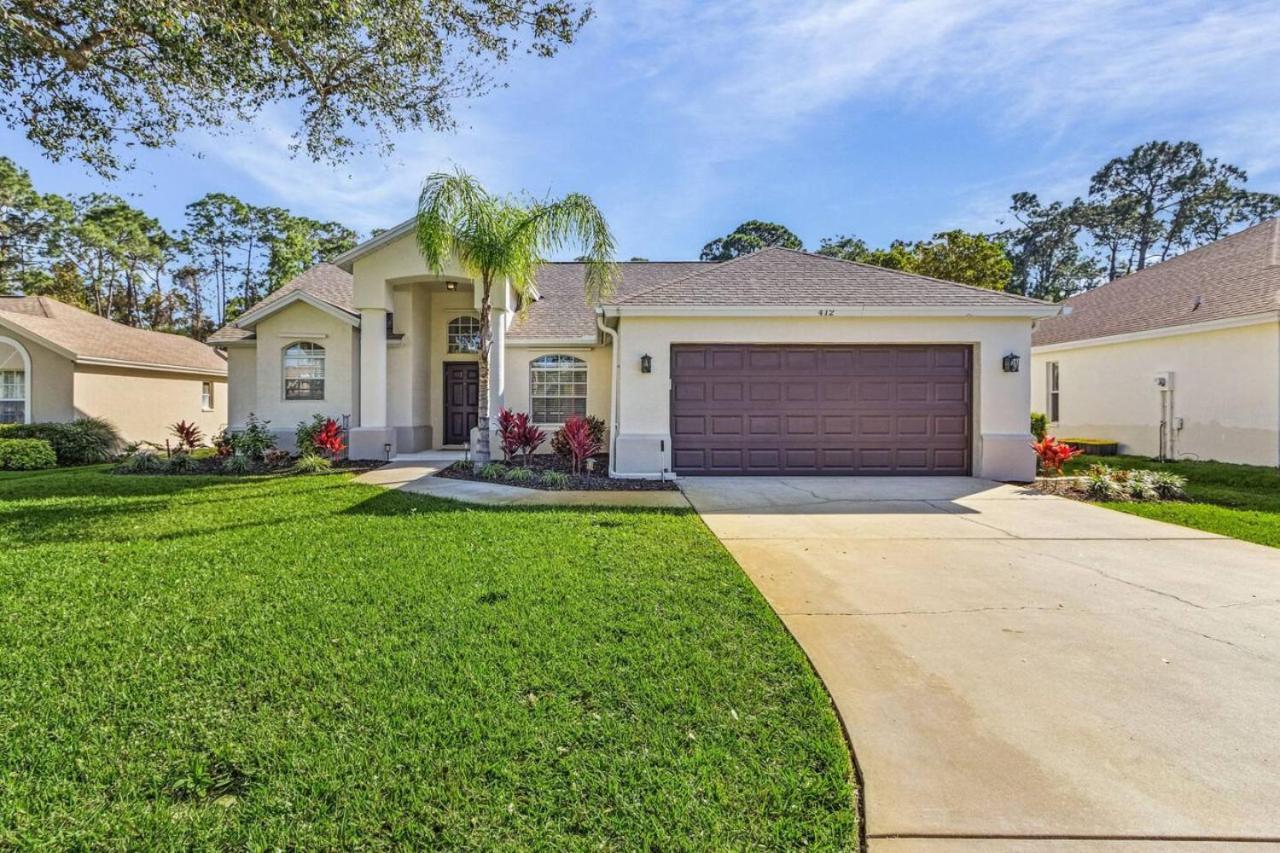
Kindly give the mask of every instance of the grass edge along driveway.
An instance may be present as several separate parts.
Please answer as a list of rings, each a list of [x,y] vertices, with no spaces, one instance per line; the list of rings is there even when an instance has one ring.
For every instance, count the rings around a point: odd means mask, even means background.
[[[0,477],[0,846],[247,847],[719,848],[853,848],[857,835],[851,761],[829,699],[797,645],[722,547],[691,511],[543,510],[474,507],[352,484],[346,474],[255,478],[116,476],[98,468]]]
[[[1181,461],[1162,463],[1144,457],[1124,456],[1101,457],[1080,456],[1065,467],[1066,474],[1082,474],[1091,464],[1100,463],[1113,468],[1167,470],[1187,477],[1187,501],[1151,503],[1102,502],[1098,505],[1148,518],[1194,528],[1272,547],[1280,547],[1280,469],[1216,462]]]

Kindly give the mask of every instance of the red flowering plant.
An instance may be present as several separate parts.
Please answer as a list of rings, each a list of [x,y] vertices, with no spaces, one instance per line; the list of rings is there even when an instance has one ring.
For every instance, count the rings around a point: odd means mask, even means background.
[[[170,430],[177,440],[177,451],[181,452],[193,450],[201,446],[204,437],[200,427],[196,424],[182,420],[170,426]]]
[[[589,422],[584,418],[574,415],[567,420],[557,434],[567,449],[572,463],[573,474],[579,474],[583,461],[599,452],[601,448],[601,444]]]
[[[512,412],[505,408],[499,410],[498,423],[502,449],[505,461],[511,462],[518,454],[527,465],[531,456],[547,439],[547,434],[535,424],[526,412]]]
[[[313,434],[312,443],[315,448],[328,454],[331,460],[336,460],[338,455],[347,448],[343,440],[342,429],[338,422],[332,418],[328,418]]]
[[[1083,450],[1061,443],[1053,436],[1047,436],[1043,439],[1030,445],[1036,453],[1041,471],[1050,472],[1056,476],[1061,475],[1063,467],[1069,460],[1082,454]]]

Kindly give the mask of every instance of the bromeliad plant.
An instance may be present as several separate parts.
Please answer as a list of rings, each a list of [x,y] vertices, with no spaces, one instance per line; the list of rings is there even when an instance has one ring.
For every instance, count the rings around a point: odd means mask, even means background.
[[[177,439],[176,451],[181,452],[193,450],[202,446],[204,438],[202,431],[198,425],[181,420],[170,427],[171,434]]]
[[[1041,471],[1050,472],[1055,476],[1061,475],[1063,467],[1071,459],[1081,455],[1083,451],[1066,444],[1060,443],[1054,436],[1047,436],[1031,445],[1037,456]]]
[[[524,305],[528,301],[539,266],[570,243],[582,248],[586,300],[594,302],[612,291],[617,272],[614,256],[615,241],[603,214],[588,196],[574,193],[555,200],[523,199],[492,195],[473,177],[460,169],[452,173],[432,173],[424,182],[419,201],[416,228],[417,245],[429,269],[439,276],[453,258],[475,282],[480,298],[479,394],[478,415],[481,427],[474,457],[482,464],[490,459],[489,360],[493,337],[491,321],[492,290],[509,285]]]
[[[314,448],[328,454],[329,460],[336,460],[339,454],[347,448],[343,440],[342,429],[336,420],[328,417],[312,435],[312,444]]]
[[[601,443],[592,429],[588,421],[581,417],[574,415],[566,421],[557,434],[568,451],[574,475],[580,473],[584,461],[601,450]]]

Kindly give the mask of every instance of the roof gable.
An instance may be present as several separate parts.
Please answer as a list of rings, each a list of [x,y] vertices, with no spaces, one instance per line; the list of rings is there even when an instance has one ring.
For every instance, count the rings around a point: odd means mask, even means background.
[[[1280,219],[1265,222],[1065,300],[1071,315],[1040,321],[1033,335],[1034,347],[1216,321],[1280,311]]]

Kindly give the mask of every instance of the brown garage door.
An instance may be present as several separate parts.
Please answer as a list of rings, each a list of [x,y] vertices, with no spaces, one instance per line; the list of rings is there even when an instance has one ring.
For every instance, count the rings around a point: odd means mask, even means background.
[[[684,475],[761,475],[834,474],[849,475],[968,474],[971,466],[971,350],[969,346],[846,346],[672,345],[672,430],[674,471]]]

